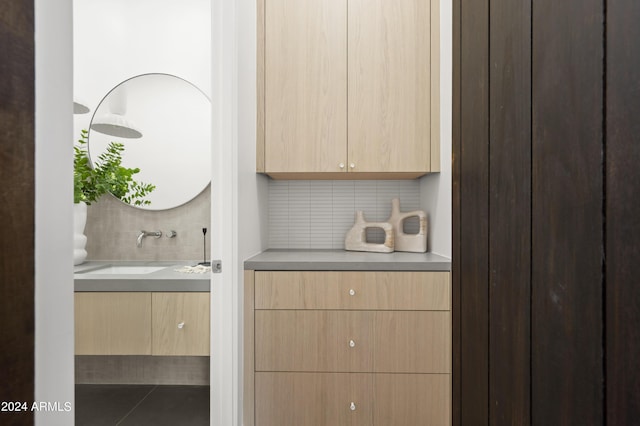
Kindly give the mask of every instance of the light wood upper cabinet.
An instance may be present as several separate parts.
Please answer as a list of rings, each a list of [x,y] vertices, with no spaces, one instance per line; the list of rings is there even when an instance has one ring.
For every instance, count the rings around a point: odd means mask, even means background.
[[[348,23],[348,153],[350,165],[356,166],[349,171],[365,172],[430,172],[430,0],[349,0]]]
[[[439,169],[439,21],[438,0],[258,0],[258,17],[257,92],[258,96],[257,133],[257,170],[275,178],[306,179],[414,178]]]
[[[347,40],[346,35],[347,21],[345,0],[267,0],[265,4],[265,41],[264,92],[266,164],[269,172],[340,172],[339,163],[346,161]]]

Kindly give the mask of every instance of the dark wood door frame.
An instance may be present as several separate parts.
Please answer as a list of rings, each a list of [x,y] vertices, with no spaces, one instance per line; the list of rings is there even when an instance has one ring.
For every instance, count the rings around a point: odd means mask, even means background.
[[[29,410],[25,412],[9,411],[0,412],[0,424],[7,425],[34,424],[30,405],[34,398],[34,268],[35,178],[34,173],[35,119],[34,1],[0,0],[0,50],[3,58],[0,65],[0,223],[2,227],[2,235],[0,239],[0,372],[0,401],[22,401],[27,403]]]
[[[605,246],[606,259],[604,277],[605,311],[606,397],[607,425],[624,425],[637,423],[640,418],[640,371],[638,367],[640,356],[640,222],[639,218],[640,178],[638,167],[640,160],[640,97],[637,92],[640,85],[640,50],[637,45],[640,38],[640,2],[629,0],[621,1],[607,1],[606,22],[606,57],[605,150]]]
[[[516,2],[505,0],[455,0],[453,46],[453,187],[454,425],[551,425],[630,425],[640,417],[640,276],[640,52],[636,41],[640,39],[640,4],[633,0],[544,0]]]

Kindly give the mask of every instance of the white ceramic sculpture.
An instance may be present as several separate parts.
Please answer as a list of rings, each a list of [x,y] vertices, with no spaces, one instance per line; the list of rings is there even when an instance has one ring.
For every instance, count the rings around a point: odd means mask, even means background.
[[[398,198],[392,199],[392,210],[391,215],[387,221],[393,226],[394,234],[395,250],[409,252],[426,252],[427,234],[427,224],[426,213],[420,210],[408,212],[400,212],[400,202]],[[413,217],[418,217],[419,221],[419,230],[417,234],[405,234],[403,226],[403,222],[407,219]]]
[[[356,222],[346,235],[345,240],[345,250],[358,251],[389,253],[394,251],[394,234],[392,225],[387,222],[365,222],[363,211],[356,211]],[[375,243],[368,243],[366,240],[366,228],[380,228],[384,230],[385,234],[385,240],[383,244]]]
[[[74,216],[73,220],[74,228],[74,265],[78,265],[83,263],[87,256],[86,246],[87,238],[84,234],[87,216],[87,206],[83,201],[78,203],[74,203],[73,212]]]

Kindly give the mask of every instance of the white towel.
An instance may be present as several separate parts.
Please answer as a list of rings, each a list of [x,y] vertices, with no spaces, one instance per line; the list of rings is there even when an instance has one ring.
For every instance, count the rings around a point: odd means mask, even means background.
[[[202,265],[190,266],[187,265],[175,270],[174,271],[182,273],[196,273],[200,274],[209,272],[211,271],[211,267]]]

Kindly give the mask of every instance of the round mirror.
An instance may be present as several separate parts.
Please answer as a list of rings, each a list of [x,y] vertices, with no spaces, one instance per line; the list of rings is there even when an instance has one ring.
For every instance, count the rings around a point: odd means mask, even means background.
[[[138,182],[155,185],[155,189],[145,197],[151,204],[137,207],[148,210],[164,210],[179,206],[191,200],[205,189],[210,182],[211,160],[211,102],[204,93],[192,84],[178,77],[166,74],[144,74],[124,81],[109,92],[102,100],[93,115],[90,126],[88,149],[91,162],[95,164],[111,142],[123,143],[122,167],[141,169],[133,178]]]

